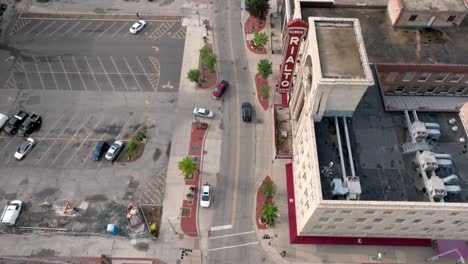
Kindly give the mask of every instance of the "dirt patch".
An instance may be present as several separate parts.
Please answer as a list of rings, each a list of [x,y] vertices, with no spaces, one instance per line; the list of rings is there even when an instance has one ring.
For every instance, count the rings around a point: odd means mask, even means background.
[[[133,246],[136,250],[141,251],[146,251],[144,252],[148,251],[149,247],[149,244],[147,243],[141,242],[139,243],[138,243]]]
[[[160,157],[162,152],[161,151],[159,148],[156,148],[153,155],[153,161],[157,161]]]
[[[51,249],[41,249],[37,251],[33,251],[30,256],[33,257],[46,257],[55,256],[57,252]]]
[[[57,188],[46,188],[36,193],[35,192],[35,197],[39,199],[44,199],[53,195],[59,191],[59,189]]]

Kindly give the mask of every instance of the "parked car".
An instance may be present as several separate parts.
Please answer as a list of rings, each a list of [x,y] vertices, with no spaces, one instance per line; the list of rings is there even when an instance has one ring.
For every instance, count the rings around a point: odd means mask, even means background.
[[[204,184],[202,187],[201,197],[200,202],[200,206],[206,208],[210,207],[211,195],[211,186],[208,184]]]
[[[250,103],[249,102],[245,102],[243,103],[242,104],[242,118],[244,122],[250,122],[252,117],[252,107]]]
[[[96,161],[100,160],[103,154],[109,149],[109,145],[104,141],[98,141],[91,156],[91,159],[95,161]]]
[[[208,109],[202,108],[194,108],[193,113],[194,115],[203,117],[208,118],[212,118],[214,117],[214,113]]]
[[[2,214],[1,219],[2,224],[6,225],[11,226],[15,225],[18,217],[20,213],[22,206],[22,201],[18,200],[14,200],[10,202],[5,206],[5,207]]]
[[[8,120],[9,119],[8,116],[0,113],[0,129],[3,127]]]
[[[21,110],[19,112],[9,119],[4,128],[3,129],[5,133],[12,135],[16,134],[17,131],[19,127],[29,115],[29,114]]]
[[[34,113],[33,113],[25,119],[20,126],[18,130],[18,135],[23,136],[27,136],[32,133],[39,129],[42,123],[42,118],[38,115]]]
[[[121,141],[115,141],[111,146],[107,152],[105,156],[106,159],[110,161],[114,161],[119,155],[123,149],[124,147],[124,143]]]
[[[30,138],[26,138],[28,139],[19,146],[18,147],[14,155],[14,157],[18,160],[22,160],[25,156],[29,154],[33,148],[35,144],[36,143],[34,139]]]
[[[227,81],[223,80],[222,80],[216,87],[212,93],[212,97],[215,99],[219,99],[225,91],[229,85]]]
[[[136,22],[135,22],[130,29],[130,33],[132,34],[136,34],[142,30],[146,25],[146,22],[144,20],[140,20]]]

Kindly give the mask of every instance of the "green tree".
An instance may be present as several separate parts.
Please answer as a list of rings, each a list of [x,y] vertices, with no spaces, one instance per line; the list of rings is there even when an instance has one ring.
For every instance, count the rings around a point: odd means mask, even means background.
[[[202,63],[208,68],[210,72],[213,72],[215,68],[217,61],[217,56],[215,54],[211,54],[207,56],[206,56]]]
[[[203,61],[205,57],[206,57],[213,53],[212,52],[211,48],[208,46],[206,45],[199,50],[200,52],[200,56],[202,60]]]
[[[265,20],[269,10],[270,9],[269,0],[246,0],[246,9],[249,13],[250,15],[258,18],[262,20]]]
[[[189,178],[189,176],[193,175],[193,173],[197,171],[197,164],[193,161],[191,157],[187,156],[178,163],[178,167],[184,176],[185,179]]]
[[[264,79],[268,77],[271,73],[272,75],[272,64],[269,60],[265,59],[263,59],[259,61],[257,68],[257,70]]]
[[[197,69],[191,69],[187,74],[187,79],[191,81],[191,82],[198,83],[200,76],[200,71]]]
[[[265,181],[262,187],[263,194],[267,197],[273,197],[276,193],[277,188],[275,183],[274,182],[270,180],[271,181]]]
[[[278,217],[278,213],[277,215],[278,210],[277,206],[273,203],[266,203],[263,205],[262,212],[262,220],[268,224],[272,224]]]
[[[260,46],[265,45],[268,41],[269,39],[267,34],[263,32],[257,32],[254,34],[254,38],[253,41],[255,45],[256,46]]]

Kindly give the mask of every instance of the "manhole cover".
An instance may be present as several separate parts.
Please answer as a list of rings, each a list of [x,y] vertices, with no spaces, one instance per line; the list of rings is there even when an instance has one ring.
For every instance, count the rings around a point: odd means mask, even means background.
[[[193,156],[192,159],[194,162],[198,162],[199,161],[199,157],[197,156]]]

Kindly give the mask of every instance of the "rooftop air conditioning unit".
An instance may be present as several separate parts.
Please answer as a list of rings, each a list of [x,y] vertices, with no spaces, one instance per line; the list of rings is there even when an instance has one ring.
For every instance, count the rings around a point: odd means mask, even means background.
[[[335,196],[341,196],[345,195],[349,192],[348,188],[343,185],[343,181],[340,179],[335,179],[337,178],[333,179],[331,184],[332,186],[332,194]]]
[[[435,129],[440,130],[440,125],[437,123],[424,123],[424,124],[427,130],[428,129]]]
[[[433,171],[437,169],[438,167],[437,161],[434,153],[430,151],[425,151],[421,152],[417,152],[416,155],[416,159],[417,163],[421,166],[423,170],[428,171]]]
[[[422,140],[426,139],[428,135],[427,132],[426,127],[423,122],[419,121],[415,121],[415,122],[411,124],[410,130],[411,136],[412,138],[418,140]]]
[[[447,194],[447,192],[444,184],[442,180],[437,176],[432,176],[428,181],[428,193],[431,197],[436,198],[442,198],[446,196]]]
[[[360,196],[361,192],[361,188],[360,181],[359,177],[353,176],[348,176],[347,179],[347,186],[349,190],[348,197],[348,199],[353,200],[358,200]]]

